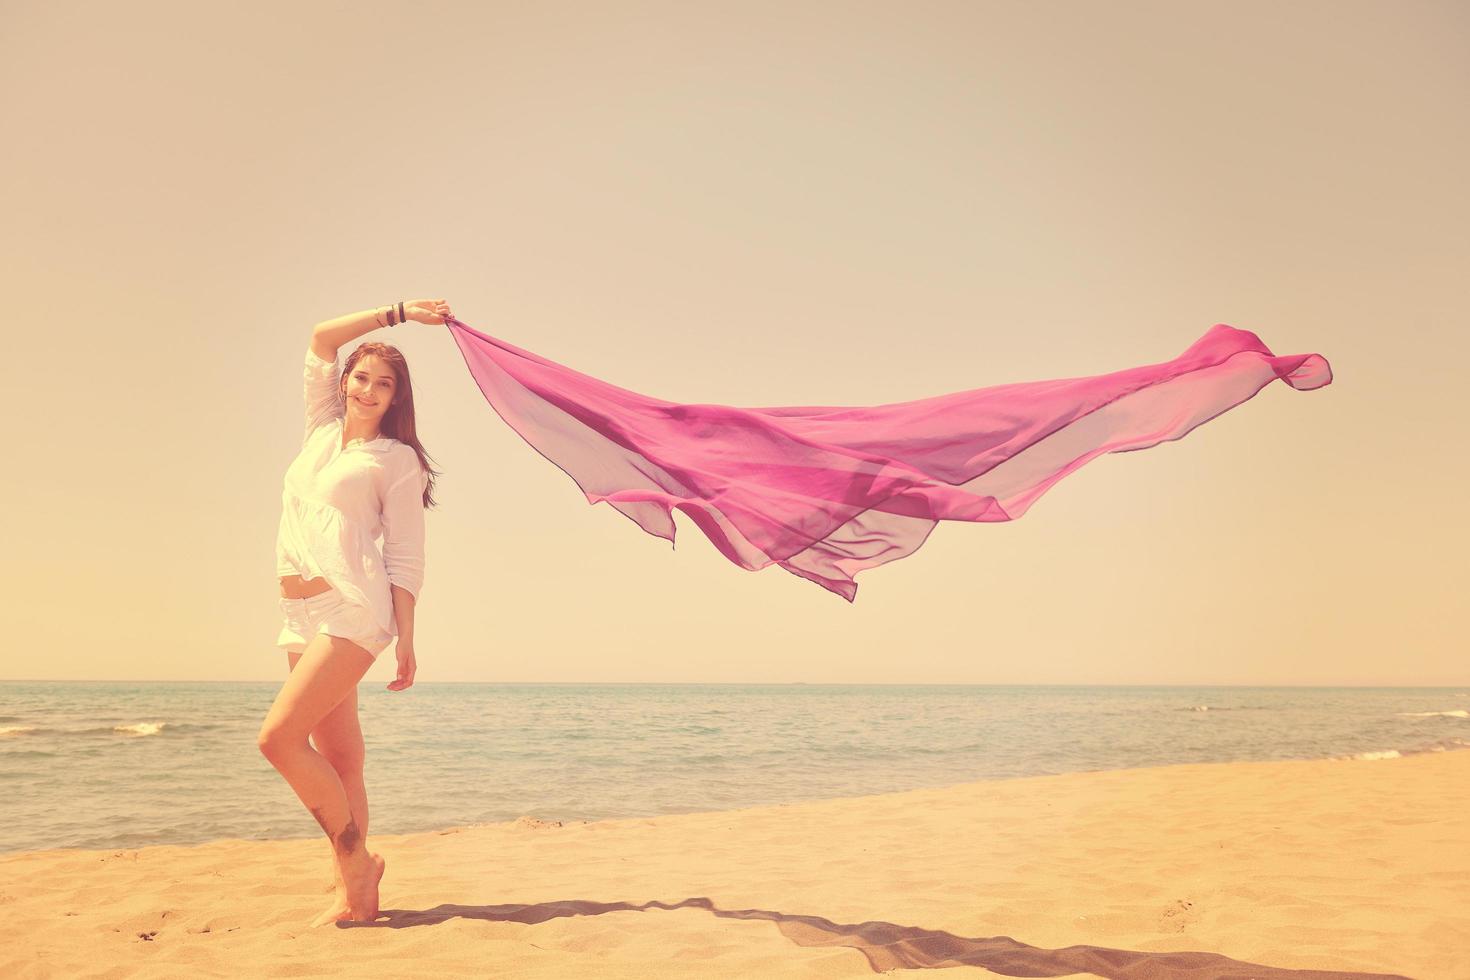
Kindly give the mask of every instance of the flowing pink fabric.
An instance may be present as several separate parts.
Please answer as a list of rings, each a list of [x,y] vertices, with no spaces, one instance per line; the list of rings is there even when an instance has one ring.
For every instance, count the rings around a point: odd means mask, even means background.
[[[1018,519],[1049,487],[1099,454],[1144,449],[1176,438],[1253,396],[1275,378],[1300,391],[1331,383],[1330,364],[1319,354],[1275,356],[1254,333],[1217,323],[1182,354],[1169,361],[1095,376],[1005,384],[872,407],[804,406],[753,408],[671,402],[623,389],[487,335],[452,317],[447,324],[483,394],[505,422],[578,484],[590,504],[605,501],[649,533],[675,542],[674,507],[684,512],[731,562],[754,571],[774,563],[853,602],[857,572],[904,557],[920,547],[939,520],[988,522]]]

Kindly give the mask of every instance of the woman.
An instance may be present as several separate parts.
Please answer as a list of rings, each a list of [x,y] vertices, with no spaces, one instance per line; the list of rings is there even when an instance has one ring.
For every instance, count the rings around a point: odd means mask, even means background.
[[[337,886],[334,904],[313,921],[313,926],[340,920],[374,920],[378,913],[378,884],[385,870],[382,857],[367,850],[368,808],[363,779],[364,745],[357,713],[357,683],[396,636],[397,674],[387,689],[400,692],[412,686],[416,669],[413,635],[415,609],[424,577],[424,510],[432,504],[433,472],[416,434],[412,386],[406,360],[394,346],[363,342],[348,356],[340,375],[335,361],[338,348],[375,328],[396,326],[408,319],[441,326],[451,314],[445,301],[425,299],[344,316],[315,326],[305,357],[305,432],[300,452],[287,470],[276,550],[284,624],[276,644],[287,651],[289,675],[260,728],[258,746],[325,830],[332,847]]]

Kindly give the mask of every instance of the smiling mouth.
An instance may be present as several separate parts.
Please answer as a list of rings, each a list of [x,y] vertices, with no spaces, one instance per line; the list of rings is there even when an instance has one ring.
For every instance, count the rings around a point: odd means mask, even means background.
[[[355,399],[358,403],[367,407],[372,407],[377,403],[369,403],[365,402],[361,399]]]

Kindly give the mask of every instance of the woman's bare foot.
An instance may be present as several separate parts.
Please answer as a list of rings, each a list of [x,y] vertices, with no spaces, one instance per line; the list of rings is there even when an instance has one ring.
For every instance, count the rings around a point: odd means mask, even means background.
[[[357,905],[350,901],[348,886],[344,883],[340,867],[337,873],[337,885],[334,903],[310,923],[313,927],[337,921],[369,921],[376,919],[378,911],[378,885],[385,871],[385,859],[377,852],[368,852],[369,863],[363,868],[355,869],[350,876],[357,887],[354,894],[359,900]],[[372,868],[371,878],[364,873],[365,868]],[[371,902],[370,909],[366,900],[370,896]],[[368,886],[370,881],[370,891],[364,891]]]

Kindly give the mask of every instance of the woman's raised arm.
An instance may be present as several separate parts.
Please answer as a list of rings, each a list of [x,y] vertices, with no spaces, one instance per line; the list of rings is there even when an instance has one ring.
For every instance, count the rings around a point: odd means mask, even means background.
[[[407,319],[429,324],[443,324],[450,311],[444,299],[418,299],[361,311],[318,323],[313,330],[311,350],[324,360],[334,360],[339,348],[372,330],[397,325]]]
[[[314,327],[310,346],[313,352],[325,360],[334,360],[339,348],[372,330],[386,327],[398,318],[396,306],[391,309],[391,320],[389,307],[383,306],[346,315],[319,323]]]

